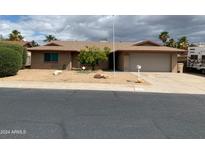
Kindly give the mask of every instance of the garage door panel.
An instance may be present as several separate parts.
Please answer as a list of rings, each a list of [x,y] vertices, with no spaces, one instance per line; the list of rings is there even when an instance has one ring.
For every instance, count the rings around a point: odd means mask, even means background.
[[[171,58],[170,54],[152,53],[131,53],[129,57],[129,70],[132,71],[136,71],[136,65],[141,65],[142,67],[142,71],[145,72],[170,72],[171,70]]]

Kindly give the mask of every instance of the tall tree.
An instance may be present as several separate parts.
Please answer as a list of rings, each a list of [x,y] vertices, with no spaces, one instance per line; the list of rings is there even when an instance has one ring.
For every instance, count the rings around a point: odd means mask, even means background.
[[[56,40],[59,40],[53,35],[46,35],[45,38],[44,42],[48,42]]]
[[[169,32],[165,31],[164,31],[160,33],[159,38],[164,44],[165,44],[170,37],[169,34]]]
[[[177,43],[172,37],[170,40],[166,42],[166,46],[176,48],[177,47]]]
[[[22,38],[24,38],[18,30],[13,30],[9,35],[9,40],[12,41],[20,41],[24,39]]]
[[[177,47],[181,49],[186,49],[187,50],[189,46],[189,44],[188,40],[186,36],[184,36],[180,38],[179,39],[177,43]]]
[[[32,47],[35,47],[40,45],[36,42],[36,41],[32,40],[31,43]]]

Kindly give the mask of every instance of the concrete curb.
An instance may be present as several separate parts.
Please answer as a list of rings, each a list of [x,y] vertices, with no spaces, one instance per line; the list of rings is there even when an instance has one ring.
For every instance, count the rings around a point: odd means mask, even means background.
[[[154,87],[139,85],[140,86],[135,85],[117,84],[113,84],[93,83],[75,83],[55,82],[46,82],[26,81],[1,81],[0,84],[0,88],[12,88],[31,89],[40,89],[67,90],[84,90],[103,91],[111,91],[138,92],[160,93],[180,94],[205,94],[205,92],[203,91],[188,91],[177,89],[172,89],[174,90],[158,87]]]
[[[90,90],[109,91],[125,91],[134,92],[135,90],[135,86],[133,85],[115,84],[90,83],[73,83],[55,82],[42,82],[24,81],[11,81],[7,82],[7,81],[5,82],[0,82],[0,87],[3,88],[14,88],[33,89],[50,89],[73,90]]]

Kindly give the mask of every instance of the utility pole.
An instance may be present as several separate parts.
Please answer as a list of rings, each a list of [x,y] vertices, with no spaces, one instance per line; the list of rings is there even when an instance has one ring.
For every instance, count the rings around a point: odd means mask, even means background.
[[[115,70],[116,72],[115,67],[115,15],[113,15],[113,27],[112,25],[113,29],[113,71],[115,75]]]

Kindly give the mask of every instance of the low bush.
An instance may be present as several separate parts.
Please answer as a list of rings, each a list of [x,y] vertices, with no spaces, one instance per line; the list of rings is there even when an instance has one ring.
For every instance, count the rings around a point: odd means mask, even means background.
[[[0,77],[12,76],[17,74],[18,70],[22,67],[22,55],[18,52],[10,48],[4,47],[0,47]]]

